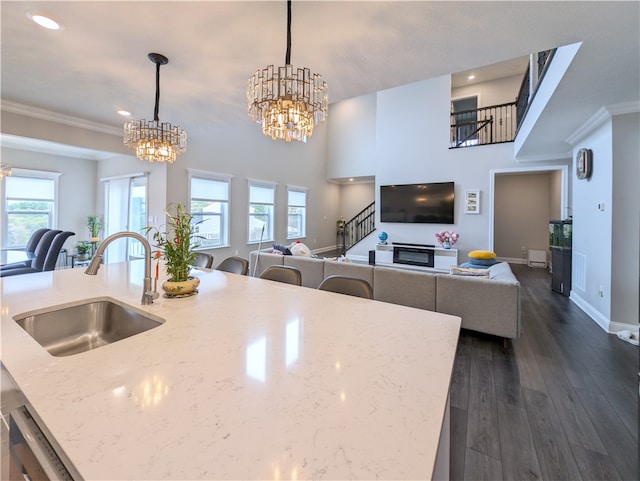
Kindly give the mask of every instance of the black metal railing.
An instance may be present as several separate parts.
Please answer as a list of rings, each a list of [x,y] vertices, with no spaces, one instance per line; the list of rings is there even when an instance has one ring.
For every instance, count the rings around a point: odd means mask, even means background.
[[[546,73],[556,51],[556,49],[552,49],[537,53],[537,74],[532,83],[530,67],[528,67],[523,77],[518,95],[516,99],[517,108],[516,109],[516,134],[522,123],[522,122],[543,78]],[[533,83],[533,90],[531,87]]]
[[[338,248],[342,254],[359,242],[375,230],[375,202],[372,202],[350,220],[344,223],[342,227],[338,227]]]
[[[520,126],[527,110],[529,102],[530,90],[530,67],[527,68],[523,77],[517,98],[516,99],[516,124],[518,128]]]
[[[451,139],[450,148],[455,148],[508,142],[512,142],[515,136],[516,122],[515,114],[516,110],[516,102],[504,104],[451,113],[451,120],[450,131]]]

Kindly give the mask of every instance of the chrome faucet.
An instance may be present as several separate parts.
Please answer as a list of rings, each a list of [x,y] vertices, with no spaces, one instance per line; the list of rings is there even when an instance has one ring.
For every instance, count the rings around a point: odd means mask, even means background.
[[[158,298],[158,293],[151,288],[151,266],[152,262],[151,253],[151,247],[147,239],[143,236],[137,233],[128,231],[123,231],[111,235],[104,239],[98,248],[93,258],[84,273],[88,275],[96,275],[99,269],[103,259],[103,254],[109,244],[113,241],[120,238],[129,237],[133,238],[141,242],[145,251],[145,274],[141,304],[146,305],[152,304],[154,299]]]

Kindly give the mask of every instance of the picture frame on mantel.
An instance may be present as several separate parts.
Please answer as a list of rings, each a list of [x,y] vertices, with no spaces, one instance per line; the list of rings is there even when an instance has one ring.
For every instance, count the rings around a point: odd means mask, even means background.
[[[465,211],[464,209],[465,214],[480,214],[480,192],[477,188],[473,190],[466,190],[465,193]]]

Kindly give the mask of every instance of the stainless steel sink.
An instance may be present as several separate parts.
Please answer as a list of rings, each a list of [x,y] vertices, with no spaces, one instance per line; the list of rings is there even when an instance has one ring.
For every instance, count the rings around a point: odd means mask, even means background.
[[[89,299],[73,305],[58,306],[22,314],[13,318],[17,323],[53,356],[59,357],[72,355],[104,346],[160,326],[165,320],[109,298]]]

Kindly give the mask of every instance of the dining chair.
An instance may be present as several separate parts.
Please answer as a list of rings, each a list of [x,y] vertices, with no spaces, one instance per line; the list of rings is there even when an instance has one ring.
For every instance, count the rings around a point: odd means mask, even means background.
[[[36,230],[30,237],[25,246],[24,251],[26,258],[25,260],[8,264],[2,265],[2,270],[6,270],[10,269],[19,268],[30,267],[32,259],[35,257],[35,251],[37,246],[43,235],[51,229],[47,228],[42,228]]]
[[[35,256],[27,267],[22,267],[11,269],[4,269],[0,270],[0,277],[5,277],[31,273],[42,272],[45,264],[45,262],[51,246],[56,236],[62,232],[61,230],[49,230],[48,232],[44,233],[35,250]]]
[[[211,254],[203,252],[198,252],[196,255],[196,259],[192,265],[195,269],[208,270],[212,269],[213,264],[214,260],[214,256]]]
[[[222,261],[220,265],[215,269],[220,271],[243,275],[247,274],[249,266],[249,263],[247,259],[237,256],[231,256]]]
[[[370,284],[366,280],[353,277],[338,275],[331,275],[323,280],[318,289],[347,295],[369,299],[373,299],[373,290]]]
[[[302,276],[300,270],[294,267],[279,265],[273,265],[265,269],[259,277],[263,279],[271,280],[279,282],[301,286],[302,282]]]
[[[57,234],[54,238],[47,252],[43,266],[42,271],[50,271],[54,270],[64,244],[69,237],[75,235],[75,233],[70,231],[64,231]]]

